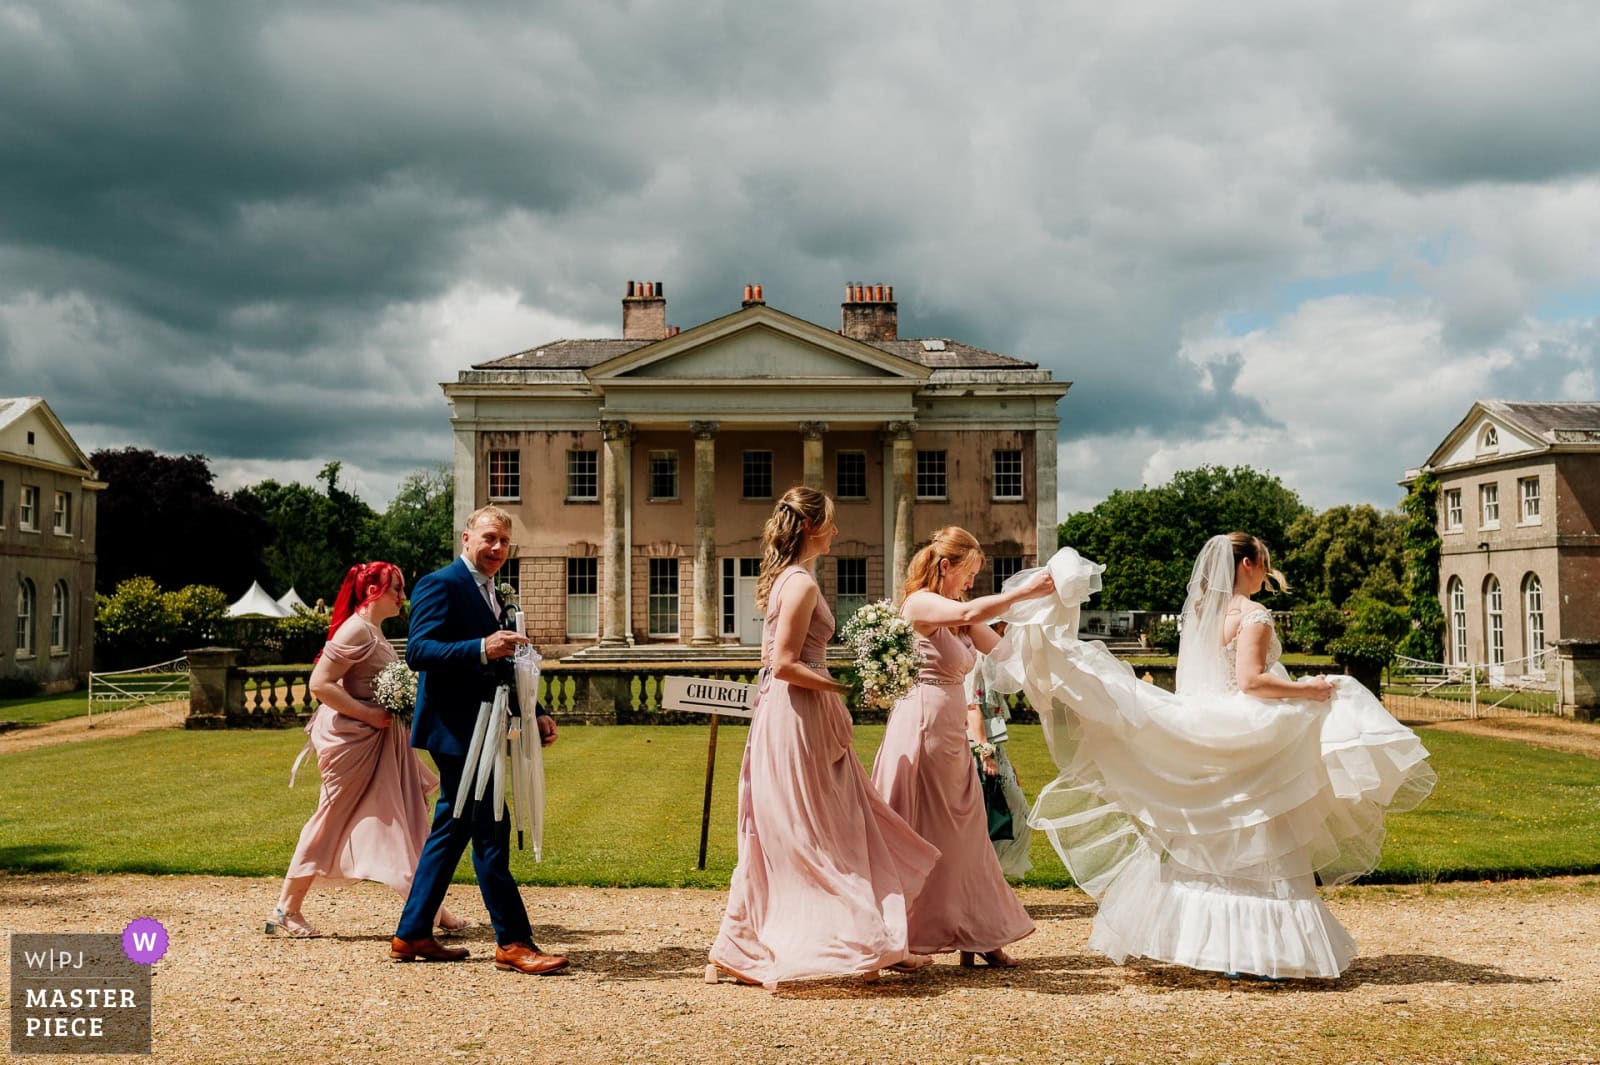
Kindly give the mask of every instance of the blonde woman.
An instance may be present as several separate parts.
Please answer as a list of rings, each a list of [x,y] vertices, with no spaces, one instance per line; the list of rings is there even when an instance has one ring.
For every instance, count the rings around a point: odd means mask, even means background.
[[[910,948],[921,955],[958,951],[961,965],[971,968],[979,957],[989,966],[1015,966],[1005,946],[1033,932],[1033,923],[1006,881],[989,838],[981,786],[974,768],[964,684],[979,652],[988,653],[1000,639],[987,624],[1017,602],[1046,595],[1054,586],[1044,570],[1006,591],[970,601],[963,600],[985,559],[973,534],[956,526],[939,530],[908,566],[901,613],[918,632],[917,645],[926,662],[915,687],[893,707],[871,777],[881,796],[922,836],[941,850],[941,858],[910,912]]]
[[[881,968],[916,969],[931,961],[908,948],[907,912],[939,854],[878,798],[852,748],[852,721],[824,661],[835,622],[810,570],[815,560],[827,552],[836,533],[831,499],[816,489],[795,486],[780,499],[766,525],[756,599],[765,612],[761,682],[741,771],[738,812],[738,859],[721,928],[710,953],[707,980],[714,983],[722,972],[741,982],[774,987],[781,981],[859,973],[873,979]]]

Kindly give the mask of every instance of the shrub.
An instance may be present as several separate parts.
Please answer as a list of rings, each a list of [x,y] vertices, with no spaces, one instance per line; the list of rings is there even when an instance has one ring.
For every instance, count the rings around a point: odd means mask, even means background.
[[[1328,645],[1328,651],[1338,664],[1354,672],[1358,670],[1380,671],[1392,662],[1395,651],[1394,641],[1378,636],[1352,634],[1341,637]]]
[[[103,669],[142,665],[166,657],[176,631],[176,619],[167,598],[153,579],[141,575],[119,582],[111,596],[97,596],[96,627],[95,635],[98,666]]]
[[[1291,650],[1303,653],[1319,654],[1325,652],[1330,642],[1336,640],[1344,633],[1346,624],[1344,616],[1329,600],[1320,599],[1296,608],[1292,611],[1285,642]]]
[[[1174,654],[1178,650],[1180,638],[1178,621],[1170,619],[1164,619],[1155,623],[1150,632],[1149,641],[1152,648],[1156,648],[1167,654]]]
[[[327,639],[330,616],[297,606],[292,616],[279,620],[277,626],[281,640],[281,651],[282,661],[290,663],[309,663],[321,650]]]
[[[177,591],[166,593],[166,604],[173,618],[175,651],[179,651],[214,644],[219,636],[221,623],[226,616],[228,599],[221,589],[207,585],[189,585]]]
[[[1411,619],[1408,610],[1375,599],[1357,596],[1346,603],[1346,609],[1350,616],[1345,632],[1350,636],[1379,638],[1394,644],[1405,638],[1411,630]]]

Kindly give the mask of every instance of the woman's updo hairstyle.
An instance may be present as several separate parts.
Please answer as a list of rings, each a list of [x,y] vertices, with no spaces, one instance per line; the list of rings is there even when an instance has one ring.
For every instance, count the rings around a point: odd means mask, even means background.
[[[394,582],[403,580],[401,570],[394,564],[382,560],[355,564],[349,569],[335,598],[331,613],[328,639],[332,640],[343,623],[361,607],[373,602],[386,592]]]
[[[909,564],[902,592],[902,598],[920,590],[936,591],[942,576],[940,562],[948,561],[952,569],[967,562],[974,554],[981,560],[984,555],[980,544],[970,532],[958,526],[947,526],[935,532],[930,542],[918,551]]]
[[[1240,563],[1247,559],[1266,569],[1268,581],[1280,592],[1288,590],[1288,583],[1282,572],[1271,567],[1270,553],[1264,542],[1254,535],[1241,532],[1230,532],[1228,537],[1233,553],[1234,566],[1236,573]]]
[[[803,549],[806,536],[824,527],[832,520],[834,511],[832,500],[820,490],[804,485],[790,488],[778,501],[765,525],[763,533],[763,556],[755,592],[755,606],[765,612],[771,587],[780,572],[797,562]]]

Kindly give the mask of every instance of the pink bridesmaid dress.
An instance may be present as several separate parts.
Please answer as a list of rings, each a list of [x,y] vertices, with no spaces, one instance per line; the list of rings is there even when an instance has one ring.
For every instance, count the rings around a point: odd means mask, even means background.
[[[771,988],[783,981],[875,971],[908,960],[907,911],[939,855],[878,797],[854,751],[850,714],[837,694],[789,685],[764,670],[741,769],[738,821],[738,861],[732,877],[727,908],[709,960],[731,973]],[[821,669],[835,624],[828,606],[819,599],[803,647],[802,661]],[[794,565],[780,574],[772,587],[763,632],[764,659],[770,662],[780,589],[790,580],[813,581],[806,569]]]
[[[397,722],[382,730],[321,704],[307,726],[309,748],[315,752],[321,780],[320,804],[304,827],[286,876],[314,876],[337,882],[368,880],[382,883],[406,896],[431,823],[426,794],[438,787],[438,778],[425,768],[409,744],[409,729]],[[397,658],[388,641],[370,629],[366,639],[354,641],[329,640],[322,653],[343,671],[338,681],[356,699],[372,702],[372,681],[380,670]]]
[[[1034,924],[1005,879],[989,837],[983,797],[967,735],[967,708],[963,680],[976,661],[976,652],[969,637],[938,627],[931,638],[919,635],[916,643],[926,662],[916,686],[893,707],[871,777],[880,794],[921,836],[940,849],[941,859],[910,908],[910,950],[924,955],[956,951],[983,953],[999,949],[1033,932]]]

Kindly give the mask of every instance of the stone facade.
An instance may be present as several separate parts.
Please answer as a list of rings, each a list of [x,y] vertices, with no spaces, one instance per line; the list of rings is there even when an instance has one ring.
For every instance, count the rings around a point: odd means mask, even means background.
[[[1440,595],[1446,621],[1446,659],[1453,663],[1504,666],[1509,676],[1527,672],[1545,673],[1555,667],[1548,650],[1560,641],[1600,641],[1600,403],[1520,403],[1485,401],[1476,404],[1429,458],[1428,465],[1440,482],[1439,525],[1442,544]]]
[[[102,484],[85,456],[43,400],[37,397],[0,398],[0,595],[0,677],[30,677],[49,690],[65,690],[80,684],[92,667],[95,597],[96,498]]]
[[[974,591],[989,592],[996,572],[1031,564],[1055,547],[1057,403],[1070,387],[1034,364],[945,339],[902,339],[891,287],[848,285],[837,330],[768,307],[760,286],[746,286],[739,310],[687,330],[668,326],[663,285],[630,281],[624,300],[621,339],[556,341],[469,368],[444,385],[454,424],[458,524],[476,507],[492,500],[512,513],[516,575],[533,637],[548,654],[565,655],[592,645],[683,644],[704,647],[759,642],[752,596],[762,528],[778,496],[795,483],[820,487],[835,498],[840,533],[817,575],[824,595],[837,612],[863,600],[893,597],[912,551],[942,525],[963,525],[984,544],[990,559]]]

